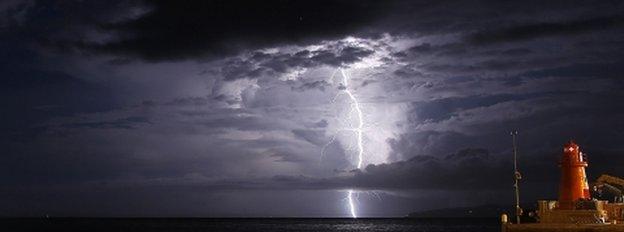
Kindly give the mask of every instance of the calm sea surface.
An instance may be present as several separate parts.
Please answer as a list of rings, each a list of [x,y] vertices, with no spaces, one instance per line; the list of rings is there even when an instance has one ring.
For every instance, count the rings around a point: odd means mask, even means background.
[[[287,218],[275,219],[271,218],[251,219],[210,219],[188,218],[144,218],[136,219],[68,218],[62,219],[0,219],[0,231],[56,231],[69,232],[78,231],[115,232],[126,231],[149,232],[206,232],[223,231],[227,232],[256,231],[270,231],[274,232],[287,231],[414,231],[441,232],[479,232],[500,231],[500,225],[497,218],[487,219],[470,219],[466,218],[452,219],[413,219],[409,218],[389,219],[335,219]]]

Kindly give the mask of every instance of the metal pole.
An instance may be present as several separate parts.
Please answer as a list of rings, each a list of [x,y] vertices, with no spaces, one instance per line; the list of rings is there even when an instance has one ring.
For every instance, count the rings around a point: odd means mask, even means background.
[[[517,146],[516,141],[518,133],[517,131],[516,131],[511,132],[511,134],[513,143],[513,147],[514,169],[514,184],[516,205],[516,220],[517,224],[520,224],[520,215],[522,214],[522,210],[519,205],[520,201],[519,196],[519,180],[521,179],[521,175],[519,171],[518,172],[517,159]]]

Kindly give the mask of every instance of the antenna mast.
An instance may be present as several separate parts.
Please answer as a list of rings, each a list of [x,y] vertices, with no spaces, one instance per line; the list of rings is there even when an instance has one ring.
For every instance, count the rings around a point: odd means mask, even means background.
[[[521,179],[521,175],[519,171],[518,172],[517,157],[517,139],[518,131],[513,131],[509,134],[511,134],[513,143],[513,147],[514,169],[514,182],[515,196],[516,220],[517,224],[520,224],[520,217],[522,214],[522,210],[519,204],[520,204],[519,193],[519,180]]]

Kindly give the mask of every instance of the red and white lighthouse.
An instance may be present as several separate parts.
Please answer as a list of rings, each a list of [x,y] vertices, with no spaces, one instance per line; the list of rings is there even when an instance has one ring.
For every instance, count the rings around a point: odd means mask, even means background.
[[[591,199],[585,169],[589,165],[584,158],[582,153],[579,148],[579,146],[572,141],[571,141],[565,145],[560,163],[561,173],[561,179],[559,191],[559,209],[575,209],[576,202],[581,199]]]

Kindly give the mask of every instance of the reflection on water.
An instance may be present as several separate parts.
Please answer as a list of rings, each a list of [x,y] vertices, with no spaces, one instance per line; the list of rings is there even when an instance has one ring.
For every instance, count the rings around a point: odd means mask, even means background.
[[[121,231],[154,232],[184,232],[191,231],[204,232],[222,231],[226,232],[259,231],[346,231],[412,231],[445,232],[459,231],[464,232],[477,232],[500,231],[500,226],[496,218],[490,219],[412,219],[408,218],[392,219],[314,219],[310,218],[298,219],[293,218],[233,219],[169,218],[119,219],[92,219],[83,218],[79,219],[0,219],[0,228],[4,231],[63,231],[67,232],[78,231],[100,231],[104,232]]]

